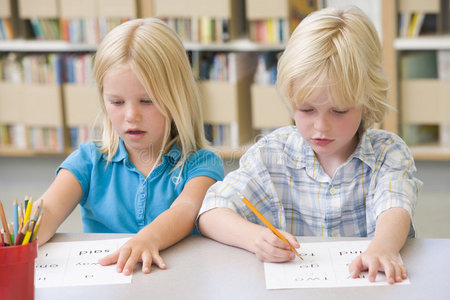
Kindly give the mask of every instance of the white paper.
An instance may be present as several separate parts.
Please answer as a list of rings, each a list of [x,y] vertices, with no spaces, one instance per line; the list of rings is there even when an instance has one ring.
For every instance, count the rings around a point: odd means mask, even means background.
[[[35,288],[71,286],[115,284],[131,283],[132,275],[128,276],[116,272],[116,265],[102,266],[97,263],[98,259],[112,253],[125,243],[129,238],[118,239],[70,242],[47,243],[40,247],[38,253],[35,263]]]
[[[266,283],[266,289],[305,288],[345,287],[362,286],[389,285],[383,272],[378,272],[375,283],[368,280],[368,272],[362,272],[358,278],[352,279],[349,273],[348,267],[352,260],[367,249],[370,240],[362,241],[346,241],[334,242],[312,243],[301,243],[301,247],[298,251],[304,260],[297,258],[293,261],[285,263],[264,263]],[[402,284],[410,284],[409,278],[395,285]]]

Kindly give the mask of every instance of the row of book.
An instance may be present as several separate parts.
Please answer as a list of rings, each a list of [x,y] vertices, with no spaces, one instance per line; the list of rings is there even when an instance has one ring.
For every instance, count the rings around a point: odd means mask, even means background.
[[[210,142],[212,146],[219,147],[226,147],[235,148],[239,147],[239,141],[237,140],[238,130],[238,123],[224,124],[211,124],[207,123],[204,124],[205,134],[206,139]]]
[[[277,19],[272,18],[270,19],[249,21],[249,39],[254,42],[266,44],[282,44],[286,43],[289,37],[289,25],[287,20],[283,19]]]
[[[32,18],[28,20],[30,24],[33,38],[40,40],[64,40],[71,43],[98,44],[111,29],[130,19],[128,18],[114,18],[99,17],[95,18],[83,18],[67,19],[63,18],[59,19],[53,18]]]
[[[79,126],[77,127],[70,127],[69,133],[70,135],[70,147],[73,148],[77,148],[81,143],[94,140],[98,140],[101,138],[101,134],[102,132],[101,127],[97,126]]]
[[[230,41],[229,20],[224,18],[213,18],[204,16],[206,17],[172,18],[162,18],[180,37],[184,41],[203,43],[207,44],[210,43],[222,43]]]
[[[277,59],[278,53],[274,52],[266,52],[258,55],[258,61],[256,69],[254,76],[254,83],[260,85],[273,85],[276,83],[277,69]]]
[[[59,127],[54,128],[44,127],[26,126],[22,124],[0,124],[0,147],[19,149],[31,149],[37,151],[47,151],[64,152],[64,140],[63,129]]]
[[[193,51],[190,55],[191,64],[194,76],[198,80],[204,80],[225,81],[235,83],[239,80],[248,76],[250,76],[254,73],[256,66],[256,56],[254,53],[246,52],[230,52],[226,53],[216,52]]]
[[[11,26],[10,19],[8,18],[0,18],[0,40],[12,40],[14,37],[13,31]]]
[[[400,72],[401,78],[406,79],[431,78],[429,79],[437,78],[444,80],[450,80],[450,50],[428,50],[426,51],[416,51],[403,54],[400,58]]]
[[[92,62],[93,64],[93,54],[88,53],[86,54],[56,53],[44,54],[28,54],[20,55],[16,53],[11,53],[0,58],[0,67],[2,76],[0,78],[1,81],[16,83],[25,83],[30,84],[34,83],[43,84],[60,84],[64,82],[82,84],[94,84]]]
[[[436,34],[438,31],[438,14],[428,14],[424,12],[400,12],[399,17],[399,37],[417,37],[421,35],[432,34]]]
[[[97,44],[101,41],[110,30],[124,22],[130,19],[128,18],[111,18],[99,17],[97,18],[91,18],[63,19],[60,20],[61,35],[61,39],[62,39],[70,43]]]

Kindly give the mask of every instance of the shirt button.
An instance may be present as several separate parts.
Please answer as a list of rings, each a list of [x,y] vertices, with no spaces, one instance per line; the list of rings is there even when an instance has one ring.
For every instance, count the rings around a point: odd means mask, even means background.
[[[334,195],[338,193],[338,189],[337,189],[333,187],[331,187],[329,191],[331,195]]]
[[[338,237],[339,236],[339,232],[337,230],[333,230],[331,233],[331,236],[334,237]]]

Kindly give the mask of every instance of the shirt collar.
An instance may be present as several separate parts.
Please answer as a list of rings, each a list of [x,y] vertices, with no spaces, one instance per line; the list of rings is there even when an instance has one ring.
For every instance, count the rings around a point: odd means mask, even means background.
[[[174,164],[179,160],[181,156],[181,152],[177,145],[176,146],[176,142],[171,148],[168,153],[165,154],[162,158],[163,161],[170,160],[167,162],[170,162]],[[111,162],[119,162],[123,160],[128,159],[128,153],[126,149],[122,139],[119,139],[118,149],[117,150],[115,154],[111,160]],[[103,154],[104,159],[106,159],[107,155]]]
[[[305,168],[308,164],[312,164],[314,160],[314,152],[310,145],[302,138],[299,132],[295,129],[288,138],[286,142],[284,152],[286,155],[285,159],[288,166],[297,169]],[[348,161],[354,158],[358,158],[364,163],[368,165],[373,170],[375,167],[376,156],[371,142],[371,130],[366,130],[363,134],[360,142],[354,152],[349,158]]]
[[[371,135],[372,130],[366,130],[363,134],[360,142],[354,152],[351,156],[351,158],[357,158],[370,167],[372,170],[375,169],[376,163],[376,157],[375,152],[372,146]]]

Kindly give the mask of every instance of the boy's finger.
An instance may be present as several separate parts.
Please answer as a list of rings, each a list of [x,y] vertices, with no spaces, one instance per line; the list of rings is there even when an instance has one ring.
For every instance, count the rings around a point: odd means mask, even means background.
[[[157,265],[160,269],[166,269],[166,266],[163,259],[162,258],[159,254],[155,254],[154,256],[153,254],[153,263]]]
[[[360,256],[359,256],[353,260],[349,266],[349,272],[352,278],[356,278],[360,273],[363,268],[362,261]]]
[[[373,282],[376,280],[376,276],[378,272],[380,265],[378,260],[376,258],[369,263],[368,270],[369,281]]]

